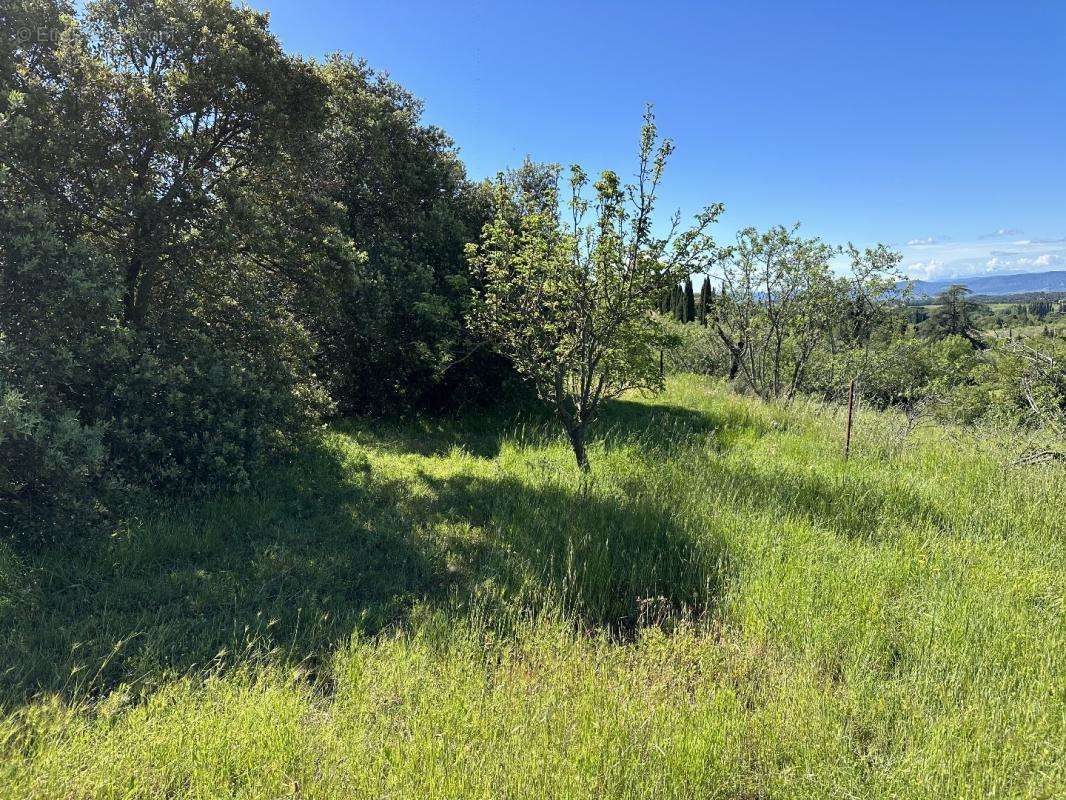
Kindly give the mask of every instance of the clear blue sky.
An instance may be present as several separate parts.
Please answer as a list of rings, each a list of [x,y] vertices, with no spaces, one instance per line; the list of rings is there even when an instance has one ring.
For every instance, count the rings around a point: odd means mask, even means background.
[[[1066,0],[937,1],[808,0],[804,2],[492,3],[254,0],[251,5],[270,11],[273,29],[288,50],[316,57],[337,49],[362,56],[425,100],[427,121],[441,126],[454,138],[473,178],[519,164],[523,157],[630,172],[644,102],[654,102],[661,129],[678,144],[663,200],[689,214],[707,202],[724,201],[728,210],[719,231],[727,239],[737,227],[803,221],[806,232],[834,241],[889,242],[903,249],[912,274],[925,276],[1065,268],[1066,238]]]

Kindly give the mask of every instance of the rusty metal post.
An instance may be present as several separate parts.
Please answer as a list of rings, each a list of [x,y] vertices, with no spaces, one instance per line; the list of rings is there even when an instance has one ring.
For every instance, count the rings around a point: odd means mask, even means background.
[[[855,379],[853,378],[850,383],[849,387],[848,402],[848,408],[846,428],[846,436],[844,454],[844,460],[847,461],[850,454],[850,446],[853,422],[854,401],[855,387]]]

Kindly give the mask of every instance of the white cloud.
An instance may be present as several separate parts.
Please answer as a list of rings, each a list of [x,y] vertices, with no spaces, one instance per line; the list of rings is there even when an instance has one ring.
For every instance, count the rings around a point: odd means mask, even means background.
[[[958,278],[984,274],[1034,272],[1066,270],[1066,239],[1024,239],[1007,242],[990,240],[986,237],[971,241],[930,243],[929,238],[911,239],[903,249],[903,271],[912,278],[929,280]],[[1014,232],[1003,229],[1005,235]]]
[[[1013,228],[1001,228],[994,232],[986,234],[981,236],[980,239],[983,240],[1007,237],[1012,236],[1016,236],[1022,233],[1021,230]]]
[[[905,267],[909,277],[928,280],[940,277],[943,266],[943,262],[933,259],[923,262],[915,262]]]
[[[951,240],[947,237],[935,236],[927,236],[929,237],[913,239],[906,242],[906,245],[912,247],[927,246],[940,244]]]
[[[998,272],[1005,271],[1039,271],[1066,268],[1066,251],[1043,253],[1035,256],[1016,252],[994,252],[986,264],[989,270]]]

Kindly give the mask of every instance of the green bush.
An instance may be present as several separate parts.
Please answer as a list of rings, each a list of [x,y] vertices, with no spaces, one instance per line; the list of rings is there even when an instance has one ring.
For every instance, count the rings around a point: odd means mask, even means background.
[[[667,320],[666,324],[674,338],[675,346],[666,350],[664,355],[666,371],[673,373],[690,373],[712,375],[725,375],[728,370],[728,354],[712,328],[696,324],[683,324]]]
[[[286,331],[275,331],[278,347],[270,353],[251,353],[220,349],[208,334],[185,334],[180,341],[158,343],[146,348],[115,385],[106,438],[115,468],[130,481],[170,490],[199,492],[247,487],[253,474],[271,454],[283,449],[312,425],[326,405],[325,397],[302,370],[303,360],[298,356],[299,344],[286,340]]]
[[[982,373],[981,385],[984,389],[985,417],[1026,428],[1042,428],[1060,437],[1066,436],[1066,342],[1045,337],[1033,337],[1022,342],[1001,343]]]
[[[71,409],[51,409],[41,397],[27,398],[17,389],[6,385],[0,377],[0,533],[19,540],[51,536],[59,531],[81,529],[98,515],[94,507],[93,498],[102,478],[106,455],[101,426],[84,426]]]
[[[64,240],[35,207],[19,207],[0,193],[0,532],[21,539],[54,538],[79,532],[101,516],[106,498],[122,487],[156,488],[180,492],[243,488],[262,461],[307,430],[329,406],[311,371],[313,344],[307,331],[291,316],[272,308],[269,287],[236,281],[215,296],[190,297],[173,312],[138,331],[120,323],[120,297],[109,262],[81,243]]]
[[[23,540],[50,537],[86,527],[99,518],[99,501],[108,476],[104,421],[97,412],[107,396],[113,377],[128,357],[127,339],[114,321],[118,297],[107,289],[106,266],[83,246],[65,243],[45,221],[38,206],[21,206],[0,193],[0,533]],[[7,189],[0,175],[0,191]]]

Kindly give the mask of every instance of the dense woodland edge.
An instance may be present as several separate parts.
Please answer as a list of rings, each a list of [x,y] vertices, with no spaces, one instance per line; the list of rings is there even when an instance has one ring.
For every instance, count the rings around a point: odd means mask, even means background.
[[[655,199],[674,147],[646,111],[632,168],[591,177],[582,170],[529,162],[486,182],[471,181],[448,135],[423,121],[420,100],[363,61],[341,53],[317,62],[285,53],[261,13],[220,0],[101,0],[84,6],[50,0],[0,3],[0,528],[9,540],[32,541],[97,529],[138,491],[192,494],[247,487],[265,461],[293,449],[338,414],[446,413],[467,405],[540,401],[564,427],[579,467],[590,467],[585,440],[604,403],[630,390],[657,390],[671,370],[720,376],[740,391],[783,404],[801,395],[839,402],[853,378],[864,403],[903,411],[912,425],[925,418],[1022,430],[1044,442],[1022,457],[1057,458],[1066,418],[1066,308],[1060,297],[1037,297],[998,308],[954,286],[931,303],[916,303],[898,290],[900,255],[887,247],[838,247],[804,235],[798,225],[743,230],[728,244],[713,236],[723,205],[712,202],[690,222],[675,216],[663,224]]]

